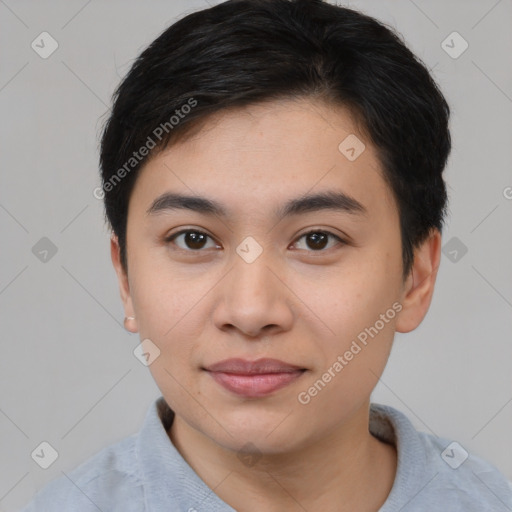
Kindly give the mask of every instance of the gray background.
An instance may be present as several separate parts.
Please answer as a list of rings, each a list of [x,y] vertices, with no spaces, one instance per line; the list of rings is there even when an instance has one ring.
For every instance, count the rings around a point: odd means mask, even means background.
[[[137,431],[150,404],[160,394],[147,369],[132,355],[139,339],[122,328],[123,311],[109,254],[109,234],[102,217],[102,203],[93,197],[92,191],[98,184],[98,136],[114,89],[140,51],[178,17],[208,4],[203,1],[48,1],[0,0],[0,79],[1,157],[0,224],[2,239],[0,258],[0,307],[2,339],[0,366],[0,511],[16,510],[52,479],[66,473],[107,445]],[[391,360],[372,398],[404,411],[419,429],[458,441],[466,450],[486,458],[512,479],[512,343],[512,292],[511,176],[512,55],[511,0],[447,1],[360,1],[349,4],[397,28],[410,46],[433,71],[452,108],[453,150],[446,173],[450,199],[450,213],[442,241],[445,247],[432,306],[422,325],[410,335],[397,334]],[[30,456],[43,440],[48,442],[58,451],[58,459],[45,471]],[[50,58],[42,59],[30,45],[45,30],[60,44]],[[440,44],[455,30],[470,44],[459,58],[450,57]],[[45,236],[58,248],[43,261],[31,249]],[[460,50],[460,40],[449,44]]]

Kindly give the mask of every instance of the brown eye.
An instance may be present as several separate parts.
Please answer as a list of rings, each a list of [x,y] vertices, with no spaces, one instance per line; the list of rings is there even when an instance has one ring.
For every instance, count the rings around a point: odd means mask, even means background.
[[[205,248],[208,248],[206,244],[208,239],[211,239],[211,237],[205,233],[200,231],[192,230],[184,230],[172,235],[166,239],[166,242],[173,242],[181,249],[194,251],[198,251]],[[211,247],[215,248],[217,244],[213,243]],[[181,244],[176,242],[180,240]]]
[[[333,239],[338,243],[343,243],[342,239],[336,235],[332,233],[324,231],[311,231],[304,234],[298,239],[300,240],[304,238],[306,241],[306,245],[307,249],[318,252],[324,250],[327,246],[329,242],[329,238]],[[337,244],[335,243],[330,246],[329,248]]]

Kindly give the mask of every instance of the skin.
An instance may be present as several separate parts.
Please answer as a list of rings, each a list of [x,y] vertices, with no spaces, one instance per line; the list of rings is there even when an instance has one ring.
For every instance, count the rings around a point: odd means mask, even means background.
[[[127,329],[153,341],[162,353],[148,368],[176,417],[167,434],[184,458],[213,491],[237,511],[377,511],[389,495],[396,472],[396,448],[378,440],[368,432],[370,395],[384,369],[396,332],[410,332],[421,323],[430,305],[440,259],[441,236],[437,229],[415,252],[414,266],[405,282],[402,278],[401,244],[398,211],[390,189],[385,184],[375,149],[358,129],[347,109],[310,99],[267,103],[223,112],[209,119],[206,128],[155,156],[142,168],[130,199],[127,226],[128,273],[121,266],[117,238],[112,236],[111,253],[125,310]],[[252,360],[269,356],[308,370],[288,386],[262,398],[244,399],[219,386],[202,367],[232,357]],[[271,214],[276,207],[307,193],[339,189],[355,198],[369,210],[365,216],[322,209],[278,220]],[[397,301],[403,309],[305,406],[297,399],[346,351],[359,333],[376,322]],[[205,196],[221,203],[232,215],[225,218],[184,210],[171,210],[148,216],[147,210],[157,197],[168,191]],[[185,228],[208,233],[202,249],[193,251],[182,236],[169,243],[163,239]],[[349,161],[337,148],[348,134],[355,134],[367,147],[355,161]],[[264,251],[253,263],[246,263],[235,250],[248,235],[254,238]],[[340,236],[346,243],[330,238],[326,246],[319,249],[303,234],[313,229]],[[249,464],[237,456],[243,446],[255,456]]]

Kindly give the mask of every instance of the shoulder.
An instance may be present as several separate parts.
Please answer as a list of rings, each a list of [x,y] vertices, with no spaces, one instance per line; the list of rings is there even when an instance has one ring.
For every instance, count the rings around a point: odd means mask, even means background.
[[[430,434],[418,433],[427,457],[427,466],[434,473],[431,485],[431,493],[445,499],[445,504],[449,499],[460,506],[465,506],[459,510],[475,511],[488,510],[503,511],[512,510],[512,485],[495,466],[467,450],[459,442],[436,437]]]
[[[105,448],[77,467],[69,473],[65,473],[45,486],[21,512],[85,512],[103,510],[132,512],[144,510],[144,503],[142,482],[137,470],[136,434]]]
[[[512,511],[512,486],[497,468],[464,448],[460,443],[426,433],[417,431],[407,417],[402,413],[391,407],[372,404],[370,428],[374,434],[386,441],[395,443],[398,455],[398,467],[393,488],[381,512],[397,509],[417,512],[450,511],[479,512],[483,510],[504,511]]]

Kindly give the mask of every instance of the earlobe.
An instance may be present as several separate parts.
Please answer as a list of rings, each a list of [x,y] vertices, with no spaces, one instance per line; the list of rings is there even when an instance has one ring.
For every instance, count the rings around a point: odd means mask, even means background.
[[[441,246],[441,235],[438,229],[434,229],[429,236],[414,252],[414,263],[404,285],[401,303],[403,307],[397,318],[395,328],[397,332],[405,333],[416,329],[420,324],[426,315],[430,306],[434,290],[437,273],[440,262]]]
[[[116,235],[111,235],[111,255],[112,263],[116,272],[119,284],[120,294],[123,304],[125,313],[124,326],[129,332],[136,333],[138,330],[133,304],[130,291],[128,276],[121,262],[119,242]]]

